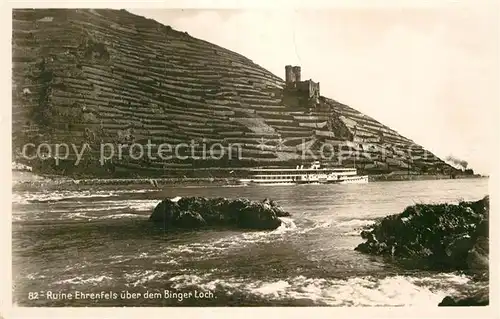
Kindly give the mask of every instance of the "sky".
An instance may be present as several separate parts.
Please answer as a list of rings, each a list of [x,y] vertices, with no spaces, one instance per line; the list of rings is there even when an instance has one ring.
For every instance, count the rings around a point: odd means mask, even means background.
[[[413,140],[443,159],[450,155],[466,161],[477,173],[490,174],[498,164],[499,72],[498,7],[492,2],[480,1],[473,4],[442,4],[438,7],[366,7],[306,9],[269,8],[238,10],[233,9],[211,10],[187,9],[127,9],[131,12],[150,18],[179,30],[242,54],[273,73],[284,79],[284,65],[301,65],[303,78],[320,82],[321,94],[357,109]]]

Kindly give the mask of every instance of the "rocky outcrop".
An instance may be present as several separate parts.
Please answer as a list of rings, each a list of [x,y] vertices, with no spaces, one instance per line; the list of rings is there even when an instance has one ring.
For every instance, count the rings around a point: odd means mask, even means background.
[[[57,174],[82,174],[91,172],[93,176],[217,177],[225,172],[205,173],[200,168],[227,168],[226,175],[236,167],[269,166],[293,166],[306,163],[318,158],[318,150],[336,148],[331,162],[340,165],[354,165],[367,172],[387,173],[394,171],[447,174],[452,168],[428,151],[373,119],[337,101],[322,96],[314,109],[286,104],[283,91],[284,81],[244,56],[124,10],[42,9],[14,9],[12,41],[13,89],[13,157],[17,159],[25,143],[64,143],[88,146],[79,165],[74,165],[77,155],[72,151],[67,158],[46,157],[29,162],[36,171]],[[103,165],[99,164],[100,144],[106,143],[127,145],[137,143],[146,146],[149,139],[152,143],[151,154],[157,154],[159,144],[198,144],[192,153],[190,147],[180,152],[182,157],[166,160],[156,156],[138,158],[125,147],[122,156],[113,158]],[[356,160],[337,157],[339,145],[346,142],[358,156]],[[206,154],[214,144],[224,148],[221,159],[212,159]]]
[[[457,204],[419,204],[408,207],[400,214],[388,216],[378,221],[371,230],[365,230],[360,234],[366,241],[355,248],[359,252],[390,257],[394,260],[413,267],[446,270],[467,270],[479,276],[488,271],[488,244],[489,196],[474,202],[461,202]]]
[[[246,199],[237,199],[233,200],[222,198],[186,197],[178,200],[166,199],[160,202],[155,208],[150,218],[150,220],[166,229],[195,229],[203,227],[235,227],[245,229],[250,229],[269,230],[278,228],[281,224],[279,217],[291,216],[273,201],[266,199],[261,202],[253,201]]]
[[[355,250],[369,254],[383,256],[403,266],[421,269],[430,269],[442,271],[449,271],[460,270],[472,275],[474,286],[466,292],[455,296],[446,296],[438,306],[481,306],[489,304],[489,287],[489,195],[480,200],[471,202],[461,202],[457,204],[419,204],[408,207],[400,214],[391,215],[377,221],[371,229],[362,231],[361,235],[365,242],[357,246]]]
[[[437,306],[485,306],[489,305],[489,291],[488,287],[484,287],[472,293],[455,296],[446,296]]]

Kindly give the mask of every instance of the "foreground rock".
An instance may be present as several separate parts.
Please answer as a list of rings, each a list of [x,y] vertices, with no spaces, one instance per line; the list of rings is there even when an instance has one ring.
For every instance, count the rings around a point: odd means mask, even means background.
[[[388,257],[402,265],[414,268],[431,269],[445,271],[462,270],[472,275],[475,283],[482,287],[457,296],[446,296],[439,306],[475,306],[488,305],[489,301],[488,285],[489,261],[489,196],[482,199],[474,202],[461,202],[455,205],[451,204],[423,205],[419,204],[408,207],[400,214],[388,216],[378,221],[371,230],[362,231],[361,235],[365,242],[357,246],[355,250],[369,254]]]
[[[362,238],[367,241],[354,248],[358,251],[365,253],[390,257],[400,262],[418,268],[446,270],[469,270],[477,275],[488,271],[488,228],[489,200],[488,196],[476,202],[461,202],[457,204],[445,204],[429,205],[419,204],[408,207],[400,214],[388,216],[378,221],[371,230],[366,230],[361,233]]]
[[[176,200],[166,199],[160,202],[155,208],[150,218],[150,220],[169,229],[175,228],[190,229],[194,229],[209,226],[216,226],[233,227],[249,229],[269,230],[278,228],[281,224],[279,217],[291,216],[273,201],[266,199],[262,202],[245,199],[239,199],[231,200],[224,198],[214,198],[210,199],[201,197],[189,197]]]
[[[487,286],[471,294],[467,294],[459,296],[448,296],[444,298],[438,306],[485,306],[489,305],[489,290]]]

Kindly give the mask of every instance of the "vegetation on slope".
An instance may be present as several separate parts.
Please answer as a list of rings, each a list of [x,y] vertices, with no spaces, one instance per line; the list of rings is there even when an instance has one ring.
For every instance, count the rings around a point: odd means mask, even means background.
[[[29,163],[37,171],[64,174],[89,172],[93,175],[118,175],[122,174],[183,176],[191,174],[193,168],[269,166],[289,166],[310,163],[326,145],[334,147],[334,154],[325,161],[331,165],[355,166],[366,173],[385,173],[397,171],[452,174],[455,169],[391,129],[347,106],[322,96],[315,108],[286,106],[283,102],[283,80],[243,56],[153,21],[122,10],[42,9],[15,9],[13,13],[13,156],[22,162],[21,150],[26,143],[75,144],[80,148],[88,144],[81,161],[76,166],[77,155],[70,151],[68,158],[55,159],[53,153],[44,160],[37,159]],[[190,144],[194,139],[199,145],[193,151],[185,149],[186,158],[168,159],[131,156],[126,147],[120,159],[115,157],[104,163],[99,162],[102,143],[125,144]],[[215,144],[224,146],[224,156],[220,159],[199,159]],[[339,157],[341,146],[346,144],[358,154],[358,159]],[[230,145],[241,145],[241,154],[235,154]],[[152,152],[156,155],[158,146],[152,146]]]

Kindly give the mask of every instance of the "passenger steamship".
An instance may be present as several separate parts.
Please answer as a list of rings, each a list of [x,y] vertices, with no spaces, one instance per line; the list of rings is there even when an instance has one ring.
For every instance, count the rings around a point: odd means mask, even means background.
[[[329,183],[348,184],[360,184],[368,182],[368,175],[358,176],[356,168],[321,168],[320,163],[317,161],[312,163],[311,167],[307,168],[297,166],[295,169],[271,168],[261,168],[251,169],[251,175],[249,178],[239,179],[242,184],[277,185],[314,184],[325,184]]]

